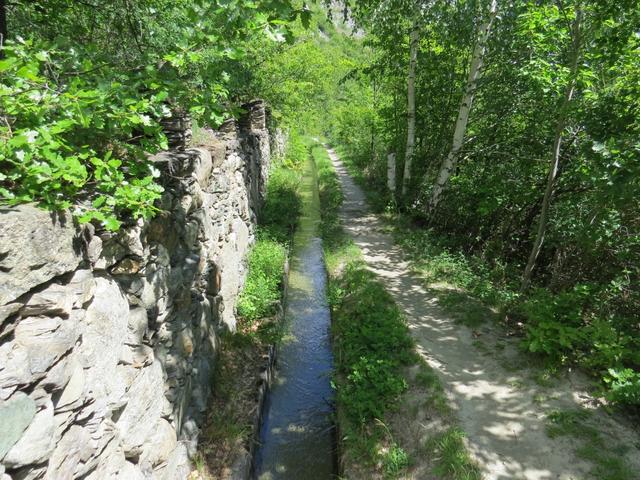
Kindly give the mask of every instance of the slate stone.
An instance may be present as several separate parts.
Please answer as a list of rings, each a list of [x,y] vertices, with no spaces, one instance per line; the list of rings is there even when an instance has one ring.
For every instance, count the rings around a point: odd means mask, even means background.
[[[22,319],[17,326],[14,333],[16,345],[27,352],[28,365],[32,374],[44,373],[63,355],[73,347],[79,336],[77,318],[64,319],[57,317],[43,317],[39,316]]]
[[[16,299],[33,288],[46,282],[53,278],[76,269],[82,259],[83,255],[77,241],[77,231],[70,213],[53,213],[38,208],[33,205],[23,205],[16,207],[0,209],[0,306]]]
[[[27,428],[22,435],[5,456],[2,462],[9,468],[18,468],[27,465],[38,464],[47,460],[53,451],[56,442],[55,433],[54,408],[51,400],[47,398],[43,409],[37,412]]]
[[[155,426],[153,430],[153,434],[145,445],[144,450],[140,458],[140,463],[149,463],[151,467],[155,467],[168,459],[175,448],[177,444],[177,437],[175,429],[165,419],[161,418]]]
[[[76,311],[67,319],[62,319],[58,317],[29,317],[20,321],[14,330],[14,341],[0,345],[0,386],[5,388],[17,385],[25,385],[45,377],[49,369],[67,352],[72,349],[79,336],[78,323],[78,318],[84,314],[80,311]]]
[[[72,425],[65,433],[57,445],[49,461],[49,467],[47,473],[47,477],[53,479],[68,479],[75,478],[85,470],[87,465],[91,465],[91,459],[95,457],[96,451],[95,446],[89,429],[79,425]]]
[[[167,480],[186,479],[190,473],[191,469],[186,446],[180,441],[167,461],[166,465],[156,470],[158,480]]]
[[[0,328],[4,322],[13,315],[17,313],[21,308],[23,304],[17,303],[10,303],[6,305],[0,306]]]
[[[130,345],[138,345],[142,343],[148,328],[148,318],[147,309],[140,307],[130,309],[128,320],[128,333],[126,339],[126,343]]]
[[[150,366],[142,369],[127,392],[128,402],[116,424],[119,430],[124,451],[127,456],[141,453],[142,445],[150,438],[161,415],[163,405],[160,400],[164,395],[164,381],[162,368],[159,362],[155,362]]]
[[[75,299],[71,292],[65,286],[54,283],[41,292],[36,293],[32,295],[25,305],[20,311],[21,317],[44,315],[68,317],[71,312]]]
[[[128,302],[116,282],[105,278],[96,278],[96,287],[93,300],[86,311],[83,324],[82,343],[79,349],[79,361],[86,370],[85,380],[87,394],[91,397],[97,399],[101,398],[107,402],[116,401],[120,398],[126,389],[126,385],[122,385],[113,373],[121,356],[127,334],[129,307]]]
[[[61,395],[57,400],[55,406],[56,413],[60,411],[64,411],[72,407],[81,397],[84,391],[85,383],[85,375],[84,370],[80,364],[75,360],[72,365],[73,369],[70,378]]]
[[[33,399],[21,392],[16,392],[7,402],[0,402],[0,425],[2,425],[2,435],[0,435],[0,460],[2,460],[7,453],[20,438],[33,419],[36,413],[36,405]]]

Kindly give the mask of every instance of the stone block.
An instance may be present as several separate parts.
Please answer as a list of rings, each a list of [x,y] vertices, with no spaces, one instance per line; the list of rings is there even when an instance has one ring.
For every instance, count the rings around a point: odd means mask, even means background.
[[[76,269],[83,257],[77,231],[70,213],[55,213],[42,210],[32,205],[23,205],[16,207],[0,209],[0,306],[16,299],[33,288],[61,275]]]
[[[128,302],[115,281],[104,278],[97,278],[95,294],[93,301],[86,311],[82,334],[82,343],[79,348],[79,360],[86,371],[85,377],[87,393],[93,398],[101,398],[108,402],[117,401],[125,388],[113,374],[121,356],[128,330],[128,323],[129,307]]]
[[[24,432],[31,423],[36,413],[36,406],[35,401],[25,394],[21,392],[16,392],[8,401],[0,402],[0,425],[2,425],[2,435],[0,435],[0,462],[14,444],[20,439]]]
[[[47,398],[42,409],[35,414],[28,426],[19,439],[6,454],[2,461],[5,466],[14,469],[29,465],[42,463],[48,459],[55,447],[57,439],[55,435],[56,425],[54,419],[54,408],[50,398]]]
[[[122,446],[127,457],[141,454],[143,445],[151,438],[157,423],[160,418],[163,406],[161,400],[164,396],[164,381],[162,368],[159,362],[155,362],[150,366],[142,369],[127,392],[127,398],[128,402],[116,424],[119,430]]]

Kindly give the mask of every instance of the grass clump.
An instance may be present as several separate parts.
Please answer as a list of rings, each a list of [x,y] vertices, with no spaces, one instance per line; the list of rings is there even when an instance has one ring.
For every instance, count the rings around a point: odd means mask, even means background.
[[[307,137],[302,136],[294,130],[290,132],[285,155],[275,166],[271,171],[267,185],[266,200],[259,215],[259,227],[262,236],[270,238],[281,244],[289,245],[294,231],[302,211],[302,199],[300,193],[300,186],[303,166],[309,155],[310,141]]]
[[[319,187],[320,204],[322,205],[320,231],[324,242],[328,249],[333,250],[339,246],[347,243],[341,228],[339,217],[339,209],[343,200],[343,196],[337,175],[328,156],[326,149],[322,145],[317,145],[310,149],[316,165]]]
[[[256,242],[251,251],[248,263],[249,271],[244,288],[239,298],[237,306],[237,314],[247,322],[247,326],[251,326],[258,319],[276,314],[276,307],[280,299],[286,254],[286,250],[284,246],[272,240],[262,239]]]
[[[593,464],[591,475],[595,478],[603,480],[633,480],[635,476],[625,461],[623,455],[629,447],[607,441],[597,428],[589,424],[590,412],[583,409],[576,409],[572,410],[556,410],[549,413],[547,418],[548,422],[546,432],[551,439],[563,436],[569,436],[577,439],[580,443],[576,450],[577,455]]]
[[[393,443],[386,454],[385,453],[383,464],[385,477],[390,478],[397,478],[409,465],[409,456],[402,448],[395,443]]]
[[[260,228],[263,235],[272,239],[281,244],[289,244],[302,209],[302,201],[299,193],[300,173],[281,165],[271,172],[267,188],[267,199],[260,214]]]
[[[452,427],[428,441],[426,447],[427,453],[436,459],[436,465],[433,472],[440,478],[449,478],[459,480],[480,480],[482,477],[479,469],[469,456],[464,443],[465,434],[462,430],[456,427]]]
[[[257,240],[248,257],[248,273],[245,284],[237,303],[237,314],[241,318],[240,327],[244,332],[252,332],[258,328],[257,320],[274,316],[281,297],[287,251],[302,211],[302,200],[300,192],[300,185],[302,174],[302,167],[309,154],[309,140],[292,130],[289,137],[285,157],[271,170],[267,186],[266,200],[260,213]]]

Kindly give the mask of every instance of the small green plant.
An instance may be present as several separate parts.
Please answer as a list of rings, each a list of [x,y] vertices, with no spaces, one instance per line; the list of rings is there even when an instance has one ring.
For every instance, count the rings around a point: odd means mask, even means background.
[[[320,231],[324,241],[327,245],[328,249],[332,250],[345,241],[344,235],[341,230],[338,214],[343,197],[338,178],[325,148],[317,144],[311,151],[316,165],[318,178],[320,202],[322,206]]]
[[[401,447],[394,442],[391,445],[383,458],[383,467],[385,478],[393,479],[398,477],[400,473],[408,467],[409,463],[409,456]]]
[[[628,368],[616,370],[612,368],[608,370],[608,376],[605,377],[605,382],[609,385],[610,389],[608,396],[613,401],[622,404],[640,407],[640,372]]]
[[[576,410],[558,410],[550,412],[548,416],[549,423],[547,426],[547,435],[552,438],[564,435],[577,435],[585,433],[585,427],[583,423],[589,416],[589,411],[578,409]]]
[[[396,372],[397,367],[385,359],[372,359],[365,357],[361,357],[358,361],[351,365],[346,384],[338,393],[339,399],[346,409],[348,414],[359,423],[363,424],[375,418],[381,418],[393,400],[397,398],[407,387],[406,381]]]
[[[413,359],[412,352],[413,344],[401,314],[387,292],[360,263],[357,262],[346,267],[338,284],[343,294],[339,300],[334,300],[334,336],[338,362],[337,367],[338,373],[347,379],[337,396],[353,422],[362,425],[376,418],[380,418],[393,401],[406,389],[406,382],[401,373],[400,366],[409,364]]]
[[[271,171],[267,187],[266,200],[260,216],[260,223],[263,235],[267,236],[280,243],[285,244],[289,243],[301,212],[302,202],[299,192],[300,173],[281,165]]]
[[[430,407],[433,408],[443,416],[448,416],[451,412],[451,408],[439,378],[433,370],[424,360],[420,359],[419,362],[419,369],[415,377],[415,383],[426,390],[425,397],[425,404]]]
[[[478,467],[469,455],[464,444],[465,433],[458,428],[452,427],[428,441],[426,445],[426,450],[435,460],[434,473],[440,478],[446,478],[456,480],[480,480],[482,477]]]

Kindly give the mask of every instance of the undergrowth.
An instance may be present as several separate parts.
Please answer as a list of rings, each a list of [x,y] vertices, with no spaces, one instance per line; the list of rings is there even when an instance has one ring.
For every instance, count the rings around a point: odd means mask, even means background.
[[[273,337],[277,330],[276,326],[266,320],[276,315],[282,294],[285,264],[293,233],[302,210],[302,201],[299,189],[302,175],[302,166],[309,154],[309,140],[292,130],[289,137],[285,157],[277,162],[271,171],[267,185],[267,192],[265,202],[260,213],[258,230],[256,234],[257,240],[248,256],[248,272],[244,287],[238,299],[237,310],[240,331],[247,334],[258,334],[264,336],[264,340],[271,341],[278,340]]]
[[[452,240],[423,227],[418,227],[398,213],[387,194],[379,191],[385,185],[372,185],[366,171],[354,167],[346,156],[343,160],[356,180],[363,188],[373,206],[389,223],[389,229],[412,263],[414,269],[438,298],[440,304],[458,321],[474,329],[487,322],[501,320],[503,326],[521,337],[521,347],[549,371],[556,372],[562,367],[580,366],[600,381],[602,395],[614,404],[637,410],[640,406],[640,340],[637,323],[616,315],[613,310],[606,307],[617,285],[612,285],[603,290],[600,286],[583,283],[564,290],[553,291],[548,288],[532,288],[523,295],[520,291],[521,268],[512,264],[503,263],[493,256],[474,255],[461,251]]]
[[[286,251],[284,246],[272,240],[261,239],[256,242],[251,251],[248,262],[249,272],[237,305],[237,313],[244,321],[243,326],[250,328],[258,319],[274,315],[281,295],[281,286],[284,273],[284,266],[286,258]]]

